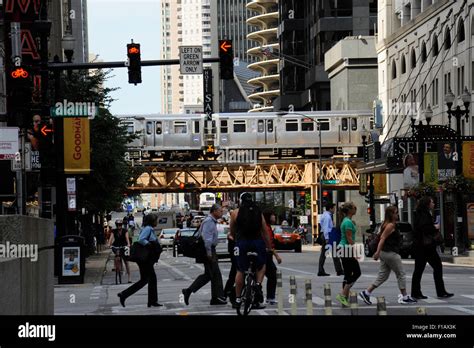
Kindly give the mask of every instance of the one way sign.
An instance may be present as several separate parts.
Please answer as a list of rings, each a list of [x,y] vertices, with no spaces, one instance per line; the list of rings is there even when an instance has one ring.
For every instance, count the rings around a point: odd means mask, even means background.
[[[203,73],[203,65],[202,50],[202,46],[180,46],[180,71],[182,75],[201,74]]]

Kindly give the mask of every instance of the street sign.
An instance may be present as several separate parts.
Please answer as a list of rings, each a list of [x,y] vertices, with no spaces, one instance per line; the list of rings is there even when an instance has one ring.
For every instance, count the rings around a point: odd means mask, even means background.
[[[71,195],[77,194],[76,193],[76,180],[74,177],[70,177],[66,179],[67,189],[67,193]]]
[[[323,180],[320,182],[324,185],[335,185],[339,183],[339,180]]]
[[[308,224],[308,216],[299,216],[300,224]]]
[[[8,160],[15,159],[16,153],[19,152],[19,146],[18,142],[19,136],[19,128],[15,127],[0,127],[0,160]]]
[[[203,78],[204,100],[204,111],[207,116],[208,121],[212,120],[213,108],[213,93],[212,88],[213,90],[212,81],[212,69],[208,68],[206,68],[203,72]]]
[[[203,74],[203,65],[202,46],[179,46],[180,56],[180,71],[182,75]]]

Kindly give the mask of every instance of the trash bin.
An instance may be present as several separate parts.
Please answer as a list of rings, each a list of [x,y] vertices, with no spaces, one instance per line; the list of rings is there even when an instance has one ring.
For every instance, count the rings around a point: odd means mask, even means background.
[[[59,238],[56,245],[58,258],[57,256],[58,282],[60,284],[84,284],[85,264],[85,241],[83,237],[74,235],[70,235]]]

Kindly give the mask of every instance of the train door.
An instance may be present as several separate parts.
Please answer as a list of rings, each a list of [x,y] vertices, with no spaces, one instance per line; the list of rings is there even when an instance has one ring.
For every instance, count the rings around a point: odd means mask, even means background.
[[[272,119],[259,119],[257,123],[257,144],[260,145],[270,145],[275,144],[275,137],[274,120]]]
[[[148,147],[155,147],[162,146],[163,142],[162,132],[163,134],[162,125],[162,121],[148,121],[146,122],[145,131],[145,146]]]
[[[193,146],[199,146],[199,147],[203,145],[203,142],[201,138],[201,130],[202,126],[201,124],[202,120],[200,119],[195,119],[192,121],[193,127],[192,126],[193,134],[192,136]]]
[[[355,141],[355,142],[360,141],[357,137],[358,131],[357,117],[343,117],[342,119],[341,117],[340,132],[339,130],[340,138],[340,142],[344,144],[349,144]]]

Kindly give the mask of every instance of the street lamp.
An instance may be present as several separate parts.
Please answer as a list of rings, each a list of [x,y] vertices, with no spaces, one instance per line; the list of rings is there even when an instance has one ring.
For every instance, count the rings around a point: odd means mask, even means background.
[[[68,63],[72,63],[72,59],[74,54],[75,40],[74,36],[73,36],[68,28],[66,32],[61,41],[63,50],[66,57]],[[68,70],[68,77],[70,78],[72,75],[72,70]]]
[[[452,108],[455,100],[455,96],[449,88],[449,90],[445,97],[445,101],[448,107],[448,111],[449,126],[451,126],[451,119],[453,115],[456,119],[456,124],[458,135],[462,135],[461,125],[461,121],[464,116],[466,120],[466,124],[468,122],[469,114],[470,110],[469,109],[471,101],[471,96],[466,86],[461,97],[461,99],[464,105],[465,109],[463,111],[459,105],[454,109]]]
[[[432,110],[430,105],[428,103],[428,106],[424,112],[426,122],[428,126],[429,126],[433,117],[433,110]]]

